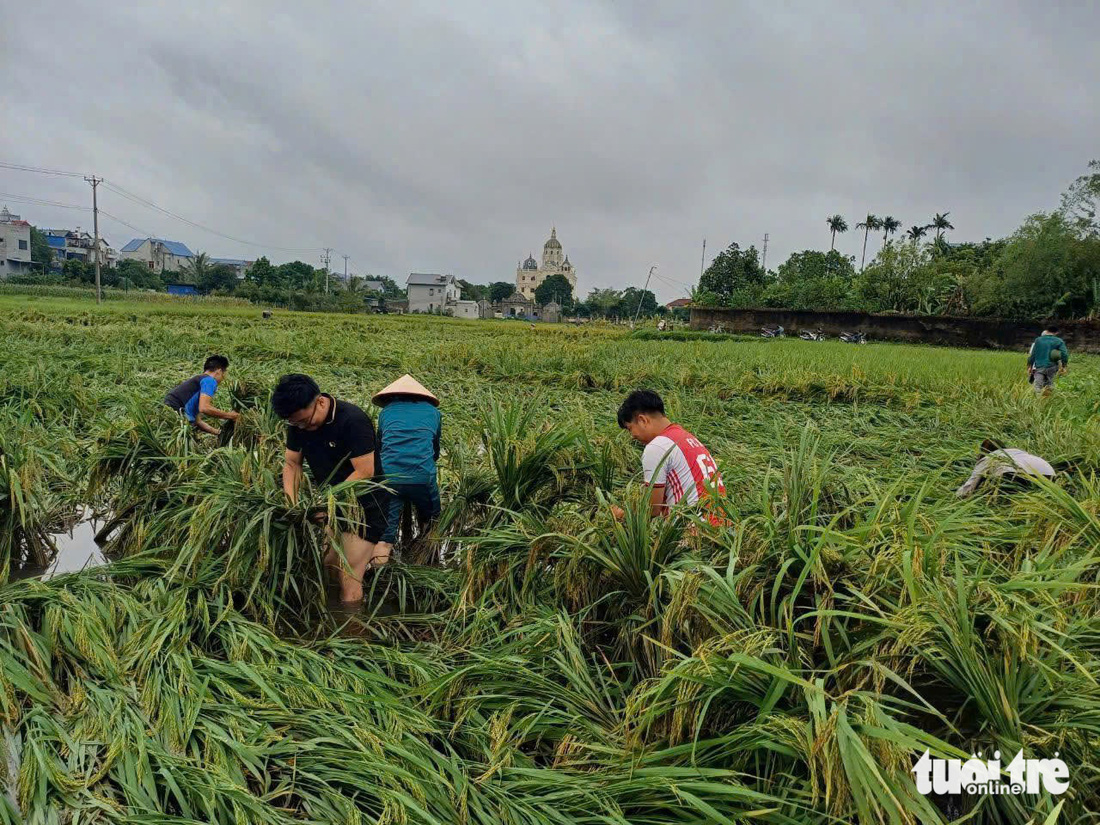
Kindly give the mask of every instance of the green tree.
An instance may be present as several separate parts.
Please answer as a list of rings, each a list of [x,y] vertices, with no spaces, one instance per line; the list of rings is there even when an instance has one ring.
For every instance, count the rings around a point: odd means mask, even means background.
[[[406,294],[405,289],[400,286],[391,278],[387,276],[367,276],[367,280],[376,280],[382,283],[383,290],[382,291],[383,297],[390,298],[404,298]]]
[[[1049,214],[1041,213],[1030,217],[1005,243],[994,265],[975,274],[968,285],[976,314],[1023,319],[1040,319],[1046,317],[1083,317],[1097,310],[1100,305],[1100,239],[1081,235],[1075,218],[1059,211]]]
[[[929,314],[939,313],[954,289],[954,281],[946,273],[931,266],[932,253],[928,247],[912,241],[886,246],[856,279],[854,291],[862,309],[873,312],[890,311]]]
[[[86,283],[94,283],[95,279],[94,274],[94,265],[86,263],[77,259],[67,259],[62,265],[62,273],[65,279],[72,282]],[[103,281],[102,272],[101,273],[101,282]]]
[[[848,231],[849,227],[845,219],[839,214],[835,214],[827,219],[827,224],[831,232],[831,250],[835,249],[835,238],[838,233],[843,233]]]
[[[760,302],[767,275],[760,263],[758,250],[753,245],[742,251],[737,243],[731,243],[727,249],[717,255],[700,279],[697,300],[703,303],[731,306],[744,306]]]
[[[936,230],[936,240],[942,240],[945,230],[953,230],[954,226],[950,222],[948,218],[949,212],[937,213],[928,227]]]
[[[925,226],[914,225],[910,227],[907,233],[907,238],[912,241],[919,241],[927,234],[929,227]]]
[[[161,276],[149,268],[147,264],[137,260],[129,259],[120,260],[115,268],[115,274],[121,285],[125,288],[147,289],[164,290],[164,282]]]
[[[246,275],[247,282],[262,288],[278,288],[276,271],[266,256],[256,260],[249,269]]]
[[[901,222],[892,216],[887,216],[881,220],[881,227],[884,231],[883,238],[883,247],[885,247],[890,235],[896,233],[901,226]]]
[[[460,291],[460,298],[463,300],[472,300],[476,301],[481,299],[482,291],[482,287],[462,279],[455,279]]]
[[[216,264],[205,268],[200,280],[195,283],[200,292],[207,294],[216,291],[230,293],[234,291],[238,282],[236,271],[231,267],[225,264]]]
[[[1095,236],[1100,235],[1100,160],[1093,160],[1088,165],[1089,173],[1078,177],[1062,197],[1061,211],[1066,215],[1068,222],[1083,234]]]
[[[618,310],[622,297],[622,292],[612,288],[598,289],[593,288],[583,303],[587,314],[593,317],[618,317]]]
[[[881,220],[876,216],[872,214],[868,214],[865,219],[856,225],[856,229],[864,228],[865,236],[863,246],[860,271],[862,272],[865,266],[867,239],[870,231],[876,231],[882,227]]]
[[[312,290],[315,282],[315,270],[313,266],[298,259],[275,267],[275,274],[273,284],[283,288],[299,290]]]
[[[211,265],[208,255],[204,252],[200,252],[186,262],[179,270],[179,275],[181,282],[191,284],[199,288],[208,276]]]
[[[776,282],[769,287],[765,302],[769,305],[797,309],[822,311],[827,310],[844,310],[853,308],[852,286],[855,273],[853,259],[832,250],[826,253],[815,250],[806,250],[792,255],[776,269]]]
[[[623,319],[633,319],[636,313],[643,317],[649,317],[658,313],[658,305],[655,294],[650,290],[642,290],[635,287],[629,287],[622,291],[616,312],[617,316]]]
[[[50,247],[45,234],[32,226],[30,229],[30,249],[32,262],[42,269],[43,273],[47,271],[52,267],[54,257],[53,251]]]
[[[496,303],[506,299],[512,295],[516,290],[515,285],[511,282],[496,281],[490,284],[488,290],[488,298],[491,302]]]
[[[567,278],[561,274],[553,274],[546,278],[535,290],[535,302],[541,306],[554,300],[561,305],[563,309],[570,310],[573,306],[572,286]]]

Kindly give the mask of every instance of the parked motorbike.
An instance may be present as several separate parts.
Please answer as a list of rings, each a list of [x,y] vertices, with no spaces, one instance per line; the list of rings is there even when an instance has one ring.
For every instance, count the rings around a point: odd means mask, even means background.
[[[844,332],[839,335],[841,342],[861,344],[868,342],[866,336],[861,332]]]
[[[764,338],[780,338],[784,337],[785,332],[783,327],[779,325],[774,326],[766,326],[760,329],[760,336]]]
[[[800,330],[799,335],[800,339],[808,341],[824,341],[827,337],[825,333],[820,329]]]

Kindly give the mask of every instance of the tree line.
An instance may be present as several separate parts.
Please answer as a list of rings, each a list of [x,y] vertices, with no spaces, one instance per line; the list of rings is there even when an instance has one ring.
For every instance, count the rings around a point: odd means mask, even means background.
[[[853,227],[863,233],[861,258],[857,270],[855,256],[845,256],[835,250],[836,236],[850,230],[847,220],[837,213],[825,219],[830,235],[830,251],[806,250],[794,253],[774,270],[765,271],[755,246],[743,249],[735,242],[714,258],[692,295],[695,303],[712,306],[785,308],[803,310],[889,312],[928,314],[991,316],[1022,320],[1096,317],[1100,312],[1100,161],[1091,161],[1088,173],[1079,177],[1062,197],[1059,209],[1030,215],[1010,237],[952,244],[946,234],[953,229],[949,212],[937,213],[928,223],[916,224],[898,238],[891,239],[903,226],[899,219],[868,214]],[[872,235],[881,232],[881,243],[867,262],[867,247]]]
[[[101,266],[101,283],[106,288],[165,291],[169,283],[193,286],[199,294],[235,296],[260,304],[306,310],[352,312],[365,311],[368,299],[381,298],[384,309],[385,300],[404,299],[405,292],[388,276],[351,276],[346,283],[335,275],[299,260],[273,266],[267,257],[258,258],[246,271],[242,280],[234,267],[213,261],[207,253],[200,252],[183,264],[178,272],[157,273],[140,260],[123,259],[110,266]],[[58,269],[53,269],[53,253],[43,233],[31,227],[31,261],[41,269],[36,273],[11,276],[8,282],[84,286],[95,284],[95,263],[74,259],[63,261]],[[366,290],[365,283],[369,280],[382,282],[382,294]]]
[[[558,303],[565,314],[576,317],[615,320],[633,318],[637,312],[642,318],[665,314],[665,307],[659,304],[653,291],[630,287],[621,290],[613,289],[592,289],[584,300],[578,299],[573,293],[573,286],[563,274],[553,274],[546,278],[535,290],[534,303],[543,306],[552,302]],[[459,280],[463,299],[474,300],[487,300],[495,304],[508,298],[517,290],[513,282],[499,281],[481,285]]]

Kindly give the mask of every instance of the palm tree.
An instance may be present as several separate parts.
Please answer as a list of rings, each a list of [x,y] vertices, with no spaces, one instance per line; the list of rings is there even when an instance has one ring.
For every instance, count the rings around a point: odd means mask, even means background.
[[[835,214],[827,219],[827,224],[831,231],[832,235],[831,251],[835,249],[835,237],[837,233],[843,233],[847,231],[849,227],[845,219],[839,214]]]
[[[206,252],[200,252],[193,257],[181,267],[180,272],[186,278],[188,282],[196,286],[202,286],[211,267],[210,260]]]
[[[954,226],[949,222],[948,218],[949,212],[945,213],[937,213],[929,227],[936,230],[936,239],[941,240],[943,235],[946,230],[953,230]]]
[[[925,226],[914,225],[908,230],[907,235],[911,241],[918,241],[926,235],[929,227]]]
[[[863,252],[861,262],[861,272],[863,271],[865,263],[866,249],[868,235],[870,231],[882,228],[882,222],[878,217],[872,214],[868,214],[865,219],[856,225],[856,230],[863,228],[865,232],[865,237],[863,247]]]
[[[883,247],[884,249],[890,235],[896,232],[901,226],[901,222],[892,216],[887,216],[881,220],[881,227],[884,231],[883,242]]]

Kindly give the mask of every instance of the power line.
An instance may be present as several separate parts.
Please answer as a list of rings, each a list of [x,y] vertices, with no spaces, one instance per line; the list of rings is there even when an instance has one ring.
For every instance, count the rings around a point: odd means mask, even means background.
[[[291,253],[299,253],[316,252],[322,248],[316,247],[292,248],[260,243],[233,236],[192,220],[159,205],[154,202],[109,181],[101,179],[102,185],[119,196],[132,202],[152,209],[197,229],[246,246]],[[85,177],[82,173],[0,161],[0,168],[49,175],[68,177]],[[45,201],[33,205],[56,206],[60,208],[78,208],[71,205],[65,205]],[[32,201],[18,201],[26,204]],[[124,221],[114,218],[127,225]],[[78,207],[84,210],[88,207]]]
[[[40,167],[18,164],[4,162],[0,162],[0,167],[5,169],[57,176],[68,177],[83,177],[82,173],[61,170],[57,170]]]
[[[100,208],[99,213],[132,230],[141,235],[152,237],[152,234],[146,230],[135,226]]]
[[[27,196],[10,193],[0,192],[0,197],[10,201],[30,205],[48,206],[58,208],[74,209],[86,211],[90,211],[90,207],[80,205],[68,204],[36,198],[32,196]]]
[[[57,202],[13,193],[0,192],[0,198],[8,202],[68,209],[89,212],[93,209],[87,206]],[[101,208],[98,213],[140,234],[151,235],[148,231],[138,227]]]
[[[317,251],[318,247],[302,248],[289,248],[255,242],[229,235],[189,219],[170,210],[164,208],[109,181],[105,181],[104,186],[116,194],[141,205],[151,208],[161,213],[201,230],[234,242],[249,246],[287,252],[308,252]]]

